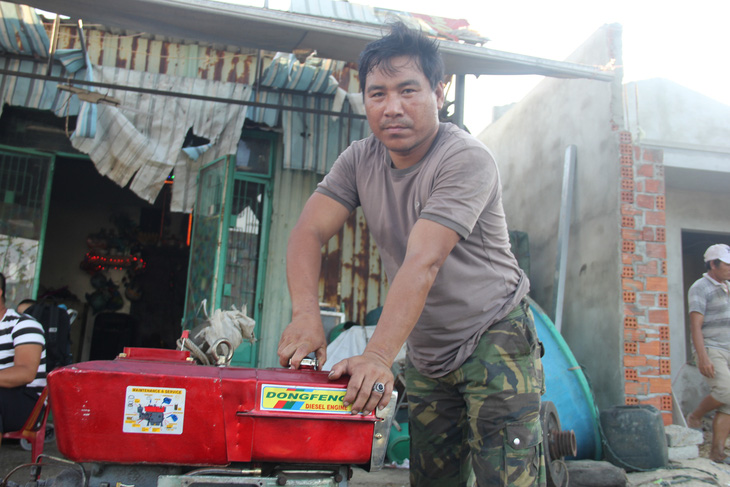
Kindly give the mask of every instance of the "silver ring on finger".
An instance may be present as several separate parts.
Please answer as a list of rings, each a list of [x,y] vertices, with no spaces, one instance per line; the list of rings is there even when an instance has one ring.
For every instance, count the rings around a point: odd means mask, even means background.
[[[373,387],[372,391],[376,393],[383,394],[385,390],[385,384],[381,382],[376,382],[373,386]]]

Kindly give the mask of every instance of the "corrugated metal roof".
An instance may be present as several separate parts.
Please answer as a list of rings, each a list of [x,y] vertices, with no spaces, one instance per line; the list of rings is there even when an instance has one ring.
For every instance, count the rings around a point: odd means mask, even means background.
[[[60,30],[58,49],[80,51],[84,47],[91,65],[148,74],[143,79],[158,75],[250,86],[255,84],[258,64],[269,64],[261,80],[261,85],[303,92],[302,96],[283,93],[258,94],[269,102],[273,98],[282,105],[331,111],[335,100],[312,97],[309,93],[332,94],[344,85],[350,86],[354,71],[346,71],[347,62],[313,57],[301,65],[291,56],[281,56],[270,62],[267,54],[238,49],[227,50],[135,34],[110,33],[100,29],[87,29],[85,41],[76,27],[66,26]],[[236,26],[238,45],[246,45],[258,31],[267,48],[272,48],[267,42],[293,42],[292,33],[301,28],[307,36],[324,36],[338,46],[321,44],[322,49],[336,48],[336,53],[350,56],[346,46],[350,41],[362,44],[381,35],[380,29],[287,13],[201,0],[131,0],[121,3],[109,3],[105,0],[97,0],[88,4],[80,0],[67,0],[61,5],[53,5],[64,13],[69,13],[68,8],[127,27],[138,27],[158,8],[165,7],[154,18],[163,35],[169,35],[165,22],[173,22],[176,29],[185,28],[193,13],[196,17],[191,39],[199,40],[198,34],[217,35],[225,32],[232,22],[245,22]],[[283,117],[284,139],[284,167],[325,173],[334,161],[337,154],[353,140],[364,137],[368,132],[367,124],[360,120],[350,120],[347,125],[328,115],[296,113],[286,110]],[[42,67],[47,50],[48,38],[31,9],[3,3],[6,36],[0,45],[39,60],[31,65],[35,73]],[[470,51],[480,59],[496,63],[494,72],[520,70],[519,65],[548,74],[553,62],[534,58],[508,59],[509,53],[491,54],[482,48],[445,41],[441,47],[448,65],[449,51],[471,62]],[[58,109],[56,104],[49,108],[50,91],[56,90],[56,84],[6,78],[11,89],[2,91],[4,99],[16,105]],[[136,178],[132,186],[145,199],[153,198],[156,188],[177,162],[177,157],[152,158],[144,164],[156,164],[153,183],[138,188],[142,178]],[[262,113],[267,124],[277,126],[281,110],[266,110],[249,115],[258,121]],[[567,75],[573,68],[587,76],[587,67],[563,63],[552,67],[560,68],[555,75]],[[126,184],[127,163],[121,173],[112,178],[122,184]],[[96,116],[79,118],[80,124],[96,122]],[[215,29],[205,27],[206,19],[219,22]],[[47,0],[31,0],[32,5],[41,6]],[[135,2],[138,8],[133,13],[126,8]],[[331,75],[335,72],[342,74],[341,83]],[[234,39],[223,36],[228,45],[235,43]],[[39,100],[34,106],[27,100]],[[307,45],[296,41],[295,47]],[[85,137],[93,137],[93,129]],[[178,209],[188,208],[184,202]],[[107,7],[101,13],[99,6]],[[190,127],[180,127],[185,132]]]
[[[47,60],[50,48],[48,36],[35,11],[29,7],[6,2],[0,2],[0,69],[7,71],[41,76],[47,74],[56,77],[64,76],[72,78],[81,78],[83,74],[77,71],[78,66],[75,62],[75,55],[69,56],[67,52],[63,52],[62,66],[55,62],[49,68]],[[34,79],[0,75],[0,114],[4,103],[11,105],[53,111],[57,116],[76,115],[79,111],[79,101],[69,93],[57,90],[58,83]]]
[[[98,28],[86,26],[86,47],[91,63],[95,65],[179,76],[194,77],[206,80],[252,84],[256,76],[257,51],[248,49],[226,50],[210,46],[202,46],[195,44],[185,44],[166,39],[153,39],[138,33],[134,34],[114,33]],[[79,49],[81,45],[76,26],[63,25],[59,30],[58,45],[59,49]],[[272,55],[264,61],[270,62]]]
[[[351,142],[365,138],[370,134],[369,126],[366,120],[331,116],[300,112],[284,111],[282,115],[282,123],[285,147],[283,167],[289,169],[313,170],[320,174],[326,174],[330,169],[338,156]],[[314,98],[303,95],[283,95],[282,99],[287,105],[296,106],[304,106],[314,109],[334,110],[334,100]],[[346,101],[343,108],[346,113],[352,109]]]
[[[171,205],[172,211],[188,211],[193,205],[197,171],[201,166],[221,156],[235,153],[245,119],[246,107],[240,104],[207,102],[194,99],[142,94],[126,90],[109,90],[108,95],[120,101],[118,106],[99,105],[98,130],[94,136],[84,137],[75,132],[71,139],[74,147],[90,156],[100,174],[107,176],[121,186],[126,186],[131,179],[130,189],[145,200],[153,202],[171,171],[176,170]],[[146,73],[133,70],[96,66],[95,78],[113,84],[144,87],[154,87],[160,90],[173,90],[193,94],[208,94],[231,100],[249,100],[251,86],[238,83],[229,83],[160,74]],[[182,149],[186,134],[190,129],[197,136],[211,140],[211,146],[202,156],[193,162]]]
[[[207,0],[78,0],[29,0],[22,2],[42,9],[109,26],[135,30],[139,32],[152,32],[176,38],[284,52],[293,52],[298,49],[315,49],[319,57],[354,62],[366,44],[382,36],[383,28],[260,8],[229,4]],[[448,72],[454,74],[532,74],[560,77],[593,78],[607,81],[613,79],[613,74],[601,71],[599,67],[563,62],[504,52],[451,41],[440,41],[440,49]]]
[[[12,53],[37,57],[48,57],[49,47],[48,39],[42,27],[37,21],[37,16],[34,11],[21,5],[4,2],[0,2],[0,14],[3,26],[0,33],[0,52]]]
[[[473,44],[485,44],[489,39],[470,29],[467,19],[454,19],[370,6],[353,3],[346,0],[292,0],[289,11],[294,13],[326,18],[379,27],[385,25],[390,21],[398,19],[432,36],[453,41],[461,41]]]
[[[358,112],[357,107],[353,107],[333,75],[339,67],[342,74],[343,62],[313,58],[302,64],[295,60],[293,55],[278,55],[261,76],[260,85],[271,88],[293,90],[298,93],[272,92],[258,94],[258,100],[290,107],[307,107],[310,112],[267,109],[263,110],[253,109],[248,115],[248,119],[271,126],[278,125],[280,115],[284,139],[283,168],[288,169],[297,169],[314,171],[320,174],[328,172],[338,155],[353,141],[366,137],[371,132],[365,120],[329,116],[314,113],[321,110],[347,113]],[[330,95],[338,93],[338,97],[311,96],[313,94]]]
[[[284,167],[326,173],[338,155],[351,141],[367,135],[367,125],[361,121],[348,119],[346,124],[320,111],[336,111],[338,106],[350,111],[348,102],[337,104],[333,94],[342,90],[333,73],[341,74],[345,85],[354,86],[344,62],[314,58],[301,63],[291,55],[275,56],[271,53],[235,52],[137,35],[127,35],[65,25],[59,31],[57,47],[66,52],[80,53],[93,69],[83,69],[85,78],[95,71],[96,81],[105,84],[104,93],[119,104],[118,108],[87,103],[79,106],[78,98],[58,89],[62,68],[53,63],[54,81],[14,76],[0,76],[0,96],[11,105],[54,110],[57,115],[80,114],[72,140],[74,147],[90,155],[100,172],[124,187],[133,178],[130,188],[145,200],[153,201],[172,168],[177,169],[172,206],[177,212],[191,208],[195,173],[189,169],[199,167],[202,161],[197,159],[192,166],[181,150],[183,138],[192,126],[196,134],[213,140],[214,150],[206,146],[197,152],[219,155],[233,153],[247,107],[233,102],[262,101],[287,106],[319,110],[319,113],[294,113],[277,109],[253,110],[250,119],[276,126],[282,118],[285,148]],[[41,76],[47,65],[48,34],[31,8],[0,2],[3,12],[0,46],[14,55],[26,55],[27,60],[4,60],[5,72],[28,72]],[[249,97],[231,96],[235,92],[246,92],[256,83],[256,65],[269,64],[257,85],[278,90]],[[209,113],[207,125],[194,118],[182,108],[196,105],[199,113]],[[186,94],[217,96],[223,102],[186,98]],[[236,121],[235,125],[224,122],[210,124],[222,117]],[[119,87],[155,89],[145,93]],[[30,43],[25,32],[32,32],[38,39]],[[163,95],[172,92],[181,99]],[[177,115],[163,117],[166,112]]]
[[[291,0],[290,11],[299,14],[310,15],[340,20],[369,24],[382,24],[381,20],[372,7],[343,1],[319,0]]]
[[[2,105],[5,103],[9,105],[46,110],[50,110],[58,116],[77,115],[80,108],[80,104],[77,98],[69,93],[57,89],[58,83],[49,82],[38,80],[21,78],[16,76],[8,76],[0,75],[0,113],[2,113]],[[30,60],[14,59],[0,56],[0,68],[12,72],[30,73],[40,75],[45,74],[47,65]],[[60,65],[54,65],[51,75],[59,77],[64,73]]]

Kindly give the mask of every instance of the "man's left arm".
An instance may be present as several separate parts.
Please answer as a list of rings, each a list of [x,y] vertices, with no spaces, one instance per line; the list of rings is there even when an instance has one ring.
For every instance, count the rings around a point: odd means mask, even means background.
[[[367,414],[376,407],[383,408],[388,404],[394,383],[391,367],[396,356],[402,347],[421,314],[431,287],[441,266],[459,240],[459,235],[454,231],[438,223],[423,218],[416,222],[409,236],[405,258],[389,289],[378,324],[362,355],[349,358],[334,365],[329,377],[335,379],[348,374],[350,378],[344,402],[352,405],[353,414],[362,411]],[[372,393],[373,385],[380,381],[387,387],[384,394]]]
[[[43,345],[35,344],[23,344],[15,347],[14,354],[14,362],[12,366],[0,370],[0,387],[7,388],[17,387],[27,385],[35,379],[41,359]]]

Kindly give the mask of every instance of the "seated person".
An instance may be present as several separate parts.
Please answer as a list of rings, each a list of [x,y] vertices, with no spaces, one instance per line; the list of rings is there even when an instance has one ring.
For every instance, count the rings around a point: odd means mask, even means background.
[[[28,315],[22,315],[6,307],[5,293],[6,283],[4,275],[0,273],[0,330],[0,433],[20,430],[36,403],[39,396],[46,384],[45,359],[45,341],[43,327]]]
[[[24,299],[18,303],[16,307],[16,311],[18,314],[22,314],[26,312],[27,309],[33,306],[36,302],[35,300],[31,299]]]

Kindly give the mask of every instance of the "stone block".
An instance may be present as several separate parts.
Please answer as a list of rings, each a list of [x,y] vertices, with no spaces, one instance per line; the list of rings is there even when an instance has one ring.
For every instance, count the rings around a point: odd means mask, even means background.
[[[622,469],[608,462],[603,461],[585,460],[566,461],[569,475],[568,487],[626,487],[628,483],[626,472]]]
[[[699,447],[696,445],[689,445],[691,446],[669,447],[668,450],[668,458],[670,462],[673,461],[688,460],[693,459],[699,457]]]
[[[676,447],[695,446],[703,443],[704,439],[703,433],[699,431],[679,425],[672,424],[665,427],[665,432],[667,440],[667,445],[670,447]]]

